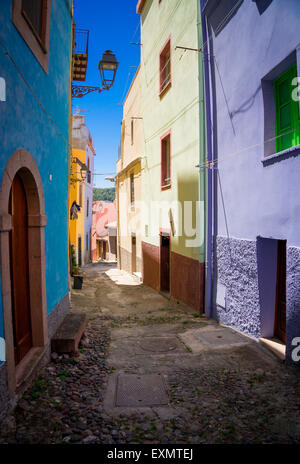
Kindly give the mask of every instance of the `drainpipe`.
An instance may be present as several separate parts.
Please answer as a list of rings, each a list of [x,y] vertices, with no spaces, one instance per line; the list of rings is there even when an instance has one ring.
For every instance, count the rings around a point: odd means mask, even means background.
[[[213,170],[207,168],[206,171],[207,175],[206,190],[206,265],[205,288],[205,315],[210,318],[212,314],[212,277],[213,265],[212,261],[213,233],[213,194]],[[209,162],[213,160],[212,151],[212,135],[211,112],[210,76],[209,68],[208,47],[208,37],[206,16],[204,12],[204,8],[205,0],[200,0],[202,31],[203,54],[204,74],[205,98],[206,128],[206,138],[207,160]]]
[[[199,165],[202,166],[206,163],[206,139],[205,132],[206,128],[205,119],[205,109],[204,86],[204,75],[202,55],[202,38],[201,17],[201,12],[200,1],[197,0],[197,22],[198,50],[201,50],[198,54],[199,97]],[[204,206],[204,215],[205,213],[206,181],[206,173],[205,169],[199,169],[199,200]],[[200,248],[200,262],[205,264],[206,247],[205,238]],[[200,304],[204,306],[204,293],[205,295],[204,287],[205,277],[201,274],[201,281],[199,281],[200,289],[203,289],[203,299]],[[201,236],[205,236],[205,221],[200,229]],[[202,313],[204,310],[202,307]]]

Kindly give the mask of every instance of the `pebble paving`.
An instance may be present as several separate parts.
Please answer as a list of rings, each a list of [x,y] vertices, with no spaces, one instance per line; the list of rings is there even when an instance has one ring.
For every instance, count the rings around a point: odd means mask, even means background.
[[[82,341],[79,357],[61,356],[53,353],[51,362],[43,369],[19,402],[16,408],[2,424],[0,431],[0,443],[19,444],[108,444],[159,443],[163,444],[232,443],[300,443],[300,403],[299,370],[276,361],[270,366],[254,369],[206,364],[203,368],[178,363],[167,377],[167,386],[170,405],[178,411],[175,418],[163,418],[158,415],[148,415],[137,411],[129,416],[125,414],[114,416],[108,414],[103,403],[109,377],[117,369],[107,362],[110,347],[112,331],[116,328],[132,329],[149,326],[153,329],[167,323],[191,327],[198,324],[198,318],[177,306],[168,304],[167,312],[157,314],[151,310],[134,316],[122,315],[113,316],[102,311],[96,311],[94,306],[88,321],[87,338]],[[101,287],[101,278],[94,276],[90,283]],[[96,291],[91,298],[97,298]],[[134,372],[134,367],[128,371]]]

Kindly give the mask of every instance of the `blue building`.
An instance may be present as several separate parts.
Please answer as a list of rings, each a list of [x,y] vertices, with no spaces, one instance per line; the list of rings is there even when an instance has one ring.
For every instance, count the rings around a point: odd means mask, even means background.
[[[206,314],[231,327],[270,346],[277,352],[296,365],[300,365],[300,204],[299,185],[300,163],[299,79],[300,73],[300,1],[294,0],[201,0],[203,30],[207,128],[207,152],[208,166],[200,166],[207,169],[207,209],[208,253],[206,291]]]
[[[69,309],[68,278],[68,186],[69,138],[72,35],[72,0],[9,0],[1,2],[0,17],[0,239],[0,293],[0,415],[13,406],[23,391],[28,379],[50,357],[50,340]]]

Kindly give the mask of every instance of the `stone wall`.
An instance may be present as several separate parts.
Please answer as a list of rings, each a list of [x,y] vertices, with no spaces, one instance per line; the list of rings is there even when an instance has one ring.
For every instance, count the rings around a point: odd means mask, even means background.
[[[5,417],[16,405],[17,402],[23,394],[25,390],[29,387],[33,380],[38,375],[41,368],[48,364],[50,360],[51,350],[51,339],[62,322],[68,313],[70,308],[69,293],[65,295],[65,296],[51,312],[48,316],[48,343],[35,369],[30,377],[26,381],[18,391],[13,398],[10,398],[8,387],[8,381],[7,362],[3,363],[0,367],[0,419]]]
[[[288,247],[287,252],[287,338],[286,342],[287,358],[290,362],[292,354],[292,350],[296,347],[292,345],[292,340],[297,337],[300,337],[300,248],[296,247]],[[300,368],[300,359],[297,363]]]
[[[65,295],[65,296],[48,316],[48,332],[49,340],[52,338],[55,333],[57,329],[63,321],[70,309],[70,306],[69,293]]]
[[[269,299],[269,304],[263,306],[259,296],[259,278],[257,254],[257,243],[253,241],[233,239],[219,236],[216,240],[215,273],[215,295],[217,303],[213,311],[213,317],[223,324],[228,325],[256,339],[266,334],[262,333],[264,317],[264,312],[274,312],[271,321],[272,325],[267,336],[272,337],[274,333],[275,299],[275,293],[273,303]],[[286,358],[289,363],[292,359],[292,351],[297,345],[292,345],[293,338],[300,337],[300,247],[287,247],[286,294]],[[225,305],[220,305],[218,294],[222,286],[225,291]],[[263,292],[267,290],[262,287]],[[300,359],[297,364],[300,366]]]
[[[7,367],[7,363],[3,363],[0,367],[0,420],[5,416],[12,407],[12,403],[8,392],[8,378]]]
[[[214,318],[223,324],[228,325],[248,335],[256,338],[260,338],[260,312],[258,282],[257,271],[257,258],[256,241],[242,240],[218,236],[216,240],[216,265],[217,277],[215,284],[215,293],[220,292],[220,286],[225,286],[225,308],[217,304],[214,309]]]

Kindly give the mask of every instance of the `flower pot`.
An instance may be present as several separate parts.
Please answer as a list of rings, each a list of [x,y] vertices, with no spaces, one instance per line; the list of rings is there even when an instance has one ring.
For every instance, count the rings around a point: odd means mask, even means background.
[[[75,275],[73,276],[74,278],[74,283],[73,288],[76,289],[81,289],[82,287],[83,280],[83,276],[79,275]]]

